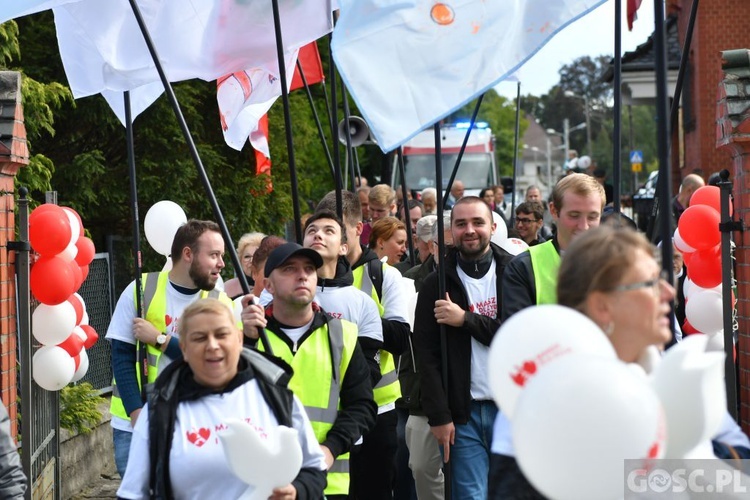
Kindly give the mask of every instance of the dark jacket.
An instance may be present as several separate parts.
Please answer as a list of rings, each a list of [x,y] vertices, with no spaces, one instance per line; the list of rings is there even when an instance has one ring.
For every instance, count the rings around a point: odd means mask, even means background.
[[[506,321],[509,317],[522,309],[536,304],[536,289],[530,253],[525,250],[513,258],[506,268],[502,280],[503,302],[499,305],[500,317],[502,321]],[[559,246],[555,236],[552,241],[559,254]]]
[[[470,392],[471,376],[471,337],[488,347],[501,323],[500,318],[492,318],[468,311],[468,297],[457,271],[457,249],[452,249],[447,257],[445,266],[446,290],[452,301],[466,311],[464,326],[458,328],[445,325],[446,339],[448,382],[447,396],[442,384],[442,369],[440,325],[436,321],[434,313],[435,301],[444,298],[439,296],[438,273],[434,272],[427,277],[418,298],[415,315],[414,345],[421,389],[421,404],[431,426],[443,425],[451,422],[465,424],[470,416],[471,396]],[[512,257],[508,252],[491,243],[491,249],[496,266],[498,313],[502,300],[502,277],[505,267]]]
[[[149,443],[151,462],[150,484],[151,498],[173,498],[169,469],[169,460],[177,408],[180,402],[197,400],[207,395],[215,393],[213,389],[199,385],[194,380],[192,371],[186,362],[181,359],[170,364],[156,380],[154,390],[149,397]],[[254,379],[257,380],[260,390],[280,425],[292,426],[292,414],[293,396],[287,385],[291,375],[291,368],[278,358],[273,358],[257,351],[244,349],[240,358],[237,374],[221,392],[230,392]],[[297,498],[312,499],[322,498],[326,482],[326,475],[325,471],[302,467],[292,484],[297,489]]]
[[[7,499],[22,499],[27,488],[27,479],[22,468],[18,451],[11,435],[11,429],[9,417],[6,409],[4,405],[0,402],[0,498]]]

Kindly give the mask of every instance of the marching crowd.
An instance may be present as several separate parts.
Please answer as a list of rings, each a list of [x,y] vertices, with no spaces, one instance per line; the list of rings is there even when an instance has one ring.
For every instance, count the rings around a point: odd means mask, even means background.
[[[490,342],[502,323],[518,311],[533,305],[560,303],[584,313],[601,328],[621,360],[634,363],[647,350],[673,341],[668,317],[676,289],[662,278],[652,245],[637,231],[602,223],[607,194],[600,178],[573,172],[559,180],[546,204],[539,189],[532,186],[515,209],[506,203],[502,186],[489,187],[476,196],[464,196],[463,184],[456,180],[449,194],[440,236],[434,189],[423,190],[420,200],[399,200],[399,192],[386,185],[362,186],[356,192],[342,191],[342,218],[337,215],[336,192],[328,193],[303,222],[302,245],[253,232],[240,238],[237,250],[251,293],[245,295],[236,277],[219,287],[225,249],[218,224],[191,219],[177,231],[171,251],[172,270],[142,275],[143,318],[138,318],[134,281],[122,292],[109,327],[115,385],[112,401],[112,423],[116,465],[123,478],[119,498],[237,498],[251,490],[223,455],[220,434],[231,417],[247,421],[264,437],[281,424],[293,428],[302,453],[300,471],[289,484],[276,487],[269,498],[443,499],[448,480],[453,499],[542,498],[515,462],[509,423],[492,398],[487,365]],[[714,451],[718,457],[750,457],[750,442],[732,420],[714,440]],[[530,248],[515,257],[490,241],[497,227],[493,211],[511,235],[524,241]],[[146,347],[147,370],[143,370],[139,348]],[[444,268],[445,283],[439,283],[438,265]],[[445,253],[438,251],[438,240],[444,239]]]

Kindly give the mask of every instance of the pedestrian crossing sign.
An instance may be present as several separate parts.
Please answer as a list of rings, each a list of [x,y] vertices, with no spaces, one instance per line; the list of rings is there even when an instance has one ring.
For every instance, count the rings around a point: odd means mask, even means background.
[[[630,163],[633,164],[639,164],[643,163],[643,152],[639,150],[635,150],[630,152]]]

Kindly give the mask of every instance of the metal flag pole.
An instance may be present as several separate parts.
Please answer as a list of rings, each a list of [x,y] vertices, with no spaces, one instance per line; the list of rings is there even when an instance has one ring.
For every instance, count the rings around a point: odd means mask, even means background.
[[[232,261],[234,268],[241,271],[236,273],[244,293],[248,294],[250,289],[242,268],[224,218],[203,165],[179,104],[161,63],[147,27],[135,0],[129,0],[133,13],[165,90],[165,94],[172,108],[198,172],[200,178],[206,192],[206,195],[215,215]],[[272,355],[273,351],[264,329],[259,329],[260,340],[264,345],[267,352]]]
[[[680,63],[670,113],[670,126],[676,127],[679,114],[679,110],[682,90],[687,67],[689,63],[689,56],[693,34],[699,4],[699,0],[693,0],[684,43],[682,50]]]
[[[411,228],[411,222],[410,211],[408,205],[408,200],[407,196],[408,192],[406,184],[404,160],[403,155],[403,150],[401,146],[397,150],[398,166],[401,179],[401,185],[404,215],[404,220],[407,230],[408,235],[407,240],[409,251],[409,260],[412,268],[415,264],[414,245]]]
[[[615,1],[614,60],[614,103],[613,112],[614,116],[613,139],[613,206],[618,222],[620,219],[620,205],[622,156],[621,152],[622,142],[621,132],[622,116],[622,94],[621,90],[622,70],[622,4],[620,0]]]
[[[339,146],[338,121],[336,83],[336,71],[331,47],[332,33],[329,37],[329,80],[331,83],[331,98],[330,113],[334,169],[337,214],[343,221],[343,204],[342,191],[344,188],[341,170]]]
[[[295,160],[292,130],[291,116],[285,64],[278,0],[272,0],[272,5],[278,64],[279,68],[279,75],[282,92],[282,97],[284,114],[286,138],[291,186],[294,217],[294,224],[297,243],[301,244],[303,239],[302,235],[300,203],[299,202],[298,183]],[[237,274],[245,274],[241,272]]]
[[[442,185],[441,131],[439,121],[433,125],[434,129],[435,149],[435,166],[436,188],[437,194],[436,199],[437,203],[438,249],[440,257],[438,267],[438,280],[439,292],[438,296],[443,299],[446,293],[445,256],[445,245],[443,215],[444,207]],[[440,324],[441,370],[441,375],[443,388],[447,398],[448,390],[448,369],[447,362],[448,358],[447,345],[447,333],[444,324]],[[451,470],[451,461],[443,463],[445,498],[447,500],[452,499],[451,484],[452,477]]]
[[[317,112],[309,85],[308,84],[300,61],[298,58],[296,65],[303,83],[313,116],[317,129],[319,137],[321,141],[332,176],[335,180],[335,174],[333,162],[330,151],[328,147],[320,119]]]
[[[142,291],[142,260],[140,238],[140,232],[135,158],[134,147],[134,138],[130,95],[130,91],[124,91],[124,105],[126,128],[127,157],[130,185],[130,192],[133,230],[133,245],[136,304],[136,317],[143,318],[145,314]],[[147,345],[142,342],[137,342],[137,357],[138,365],[141,371],[141,380],[145,381],[148,377],[148,366]],[[141,383],[141,399],[144,404],[147,400],[146,383]]]
[[[511,197],[511,205],[510,226],[513,227],[515,217],[516,195],[516,185],[518,168],[518,150],[520,130],[520,114],[521,92],[521,84],[520,80],[517,84],[516,109],[515,120],[514,140],[513,159],[513,187]]]
[[[348,97],[343,79],[342,77],[341,82],[341,86],[343,106],[345,125],[345,130],[346,152],[347,163],[346,167],[351,177],[351,189],[353,193],[357,193],[354,165],[354,160],[350,124],[350,113],[348,101]]]
[[[446,193],[450,193],[454,181],[469,138],[472,130],[473,131],[476,120],[484,95],[482,93],[477,100],[476,106],[472,115],[471,120],[460,149],[454,166],[446,188]],[[446,205],[448,199],[446,195],[444,203],[442,204]],[[439,123],[435,125],[439,127]]]

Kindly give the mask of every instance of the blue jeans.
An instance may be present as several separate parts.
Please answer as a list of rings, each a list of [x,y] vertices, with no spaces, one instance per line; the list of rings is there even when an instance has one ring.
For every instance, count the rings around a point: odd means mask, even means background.
[[[472,401],[470,418],[466,424],[455,424],[455,442],[450,451],[450,457],[452,498],[486,500],[488,493],[488,480],[493,428],[498,409],[493,400]]]
[[[113,442],[114,448],[115,464],[119,474],[123,478],[126,470],[132,436],[132,432],[129,432],[113,428]]]

